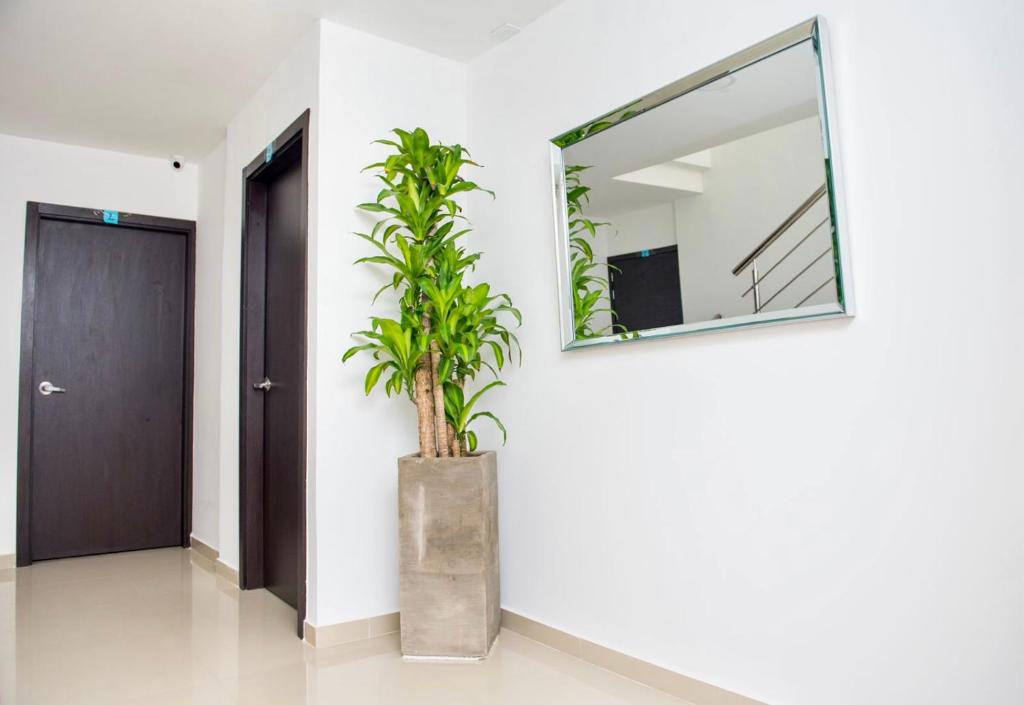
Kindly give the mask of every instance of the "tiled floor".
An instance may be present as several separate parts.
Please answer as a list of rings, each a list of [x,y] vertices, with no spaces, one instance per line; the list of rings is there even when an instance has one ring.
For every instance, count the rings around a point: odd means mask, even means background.
[[[505,630],[490,658],[482,663],[430,663],[402,661],[395,635],[351,645],[316,650],[295,637],[295,612],[264,590],[240,592],[195,562],[189,550],[165,549],[37,563],[29,568],[0,571],[0,704],[121,705],[131,703],[156,705],[328,703],[350,705],[681,705],[681,701],[624,679]]]

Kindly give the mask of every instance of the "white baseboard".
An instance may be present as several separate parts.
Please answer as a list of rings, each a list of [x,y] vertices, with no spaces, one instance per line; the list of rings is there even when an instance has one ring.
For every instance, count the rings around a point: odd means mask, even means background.
[[[198,554],[212,561],[216,561],[219,556],[219,551],[198,538],[194,534],[190,538],[190,548]]]
[[[194,536],[190,536],[190,548],[194,554],[193,562],[214,573],[236,587],[239,587],[239,575],[238,570],[228,565],[219,558],[219,551]]]
[[[511,631],[626,678],[682,699],[693,705],[766,705],[759,701],[656,665],[586,640],[507,610],[502,609],[502,628]],[[321,648],[354,643],[397,632],[400,628],[400,616],[398,612],[331,625],[315,626],[307,622],[304,626],[304,639],[313,646]],[[430,661],[439,659],[429,658],[420,660]]]
[[[501,627],[634,681],[682,699],[694,705],[766,705],[761,702],[616,651],[503,609]]]
[[[400,623],[399,613],[395,612],[387,614],[330,625],[315,626],[307,622],[304,626],[304,639],[313,646],[320,648],[361,641],[398,632]]]
[[[239,574],[237,570],[228,565],[218,558],[214,562],[216,574],[230,583],[235,586],[239,586]]]

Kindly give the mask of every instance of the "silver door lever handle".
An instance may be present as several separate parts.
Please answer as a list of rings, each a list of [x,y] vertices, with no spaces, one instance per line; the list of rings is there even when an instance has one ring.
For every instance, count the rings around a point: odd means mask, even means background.
[[[268,377],[265,377],[263,381],[259,383],[254,383],[253,386],[254,389],[260,390],[265,392],[270,390],[274,385]]]
[[[60,387],[54,386],[50,381],[44,381],[40,383],[38,388],[41,394],[47,396],[54,393],[66,393],[67,389]]]

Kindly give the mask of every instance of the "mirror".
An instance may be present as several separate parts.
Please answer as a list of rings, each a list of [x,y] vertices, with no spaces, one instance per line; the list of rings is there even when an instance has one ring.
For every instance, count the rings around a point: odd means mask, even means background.
[[[853,314],[841,206],[836,190],[836,163],[827,116],[826,60],[820,20],[815,18],[551,140],[554,183],[563,349],[606,343]]]

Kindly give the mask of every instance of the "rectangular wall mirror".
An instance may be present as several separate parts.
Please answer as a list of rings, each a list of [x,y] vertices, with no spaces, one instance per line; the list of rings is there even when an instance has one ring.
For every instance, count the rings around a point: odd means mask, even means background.
[[[828,119],[829,93],[826,46],[820,19],[812,19],[551,140],[562,339],[563,349],[748,326],[852,315],[852,297],[843,208],[838,195],[834,135]]]

